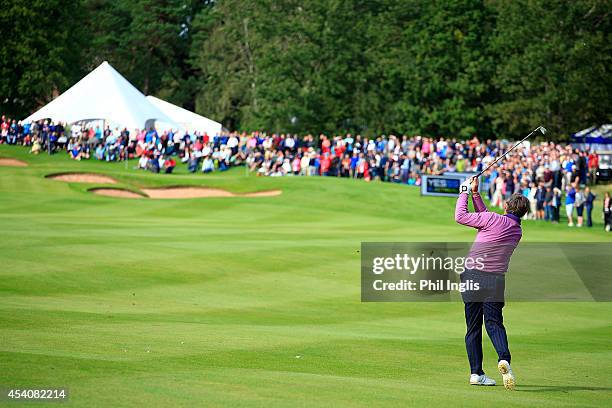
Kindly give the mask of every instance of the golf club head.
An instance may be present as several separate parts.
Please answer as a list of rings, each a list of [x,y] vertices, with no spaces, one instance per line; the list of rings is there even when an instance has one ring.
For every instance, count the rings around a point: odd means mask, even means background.
[[[543,135],[545,135],[547,131],[547,129],[542,126],[539,126],[538,129],[541,133]]]

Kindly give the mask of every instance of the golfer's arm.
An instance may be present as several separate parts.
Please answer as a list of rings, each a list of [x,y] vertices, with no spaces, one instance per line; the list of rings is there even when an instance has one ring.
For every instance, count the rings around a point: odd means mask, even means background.
[[[477,212],[484,212],[488,211],[488,210],[482,198],[479,193],[473,193],[472,196],[472,202],[476,213]]]
[[[455,212],[455,221],[460,224],[476,228],[481,228],[485,227],[488,222],[489,218],[489,212],[482,212],[468,213],[468,193],[461,193],[457,200]]]

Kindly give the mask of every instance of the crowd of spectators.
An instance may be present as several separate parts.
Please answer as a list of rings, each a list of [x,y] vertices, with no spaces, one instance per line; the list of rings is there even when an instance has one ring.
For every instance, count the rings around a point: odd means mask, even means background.
[[[510,147],[511,143],[504,140],[481,140],[476,137],[463,141],[452,138],[392,135],[371,137],[347,134],[342,136],[275,134],[260,132],[244,133],[228,132],[218,135],[166,131],[159,134],[154,128],[134,131],[106,126],[102,129],[99,125],[83,126],[76,124],[69,126],[48,121],[23,124],[2,116],[0,127],[0,143],[29,145],[32,153],[66,151],[73,160],[92,159],[110,161],[136,159],[137,168],[154,172],[172,173],[178,161],[185,163],[189,172],[204,172],[223,171],[233,166],[244,165],[259,176],[325,176],[355,178],[370,181],[374,180],[420,186],[422,175],[449,172],[478,172]],[[552,222],[560,222],[561,204],[565,204],[568,226],[592,226],[592,210],[596,196],[587,186],[595,181],[598,155],[553,142],[533,143],[527,142],[509,155],[500,165],[496,165],[484,174],[483,187],[492,205],[503,208],[504,203],[513,193],[520,192],[530,200],[531,210],[527,217]],[[610,198],[606,196],[603,203],[607,230],[610,228]]]

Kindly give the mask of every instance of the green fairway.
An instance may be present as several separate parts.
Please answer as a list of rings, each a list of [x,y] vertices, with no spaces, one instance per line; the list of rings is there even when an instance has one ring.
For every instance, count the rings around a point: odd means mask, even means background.
[[[463,308],[461,303],[360,303],[360,242],[365,241],[471,241],[475,232],[454,222],[454,198],[421,197],[417,188],[377,182],[317,177],[260,178],[246,175],[243,167],[213,175],[188,174],[182,164],[175,175],[156,175],[135,170],[122,163],[74,162],[64,155],[31,157],[24,148],[2,146],[0,156],[26,160],[29,167],[0,167],[0,375],[0,387],[67,387],[71,393],[67,406],[207,406],[353,406],[472,406],[602,407],[612,405],[612,303],[582,302],[548,303],[508,302],[505,317],[518,387],[514,393],[498,387],[469,387],[469,368],[464,346]],[[97,196],[86,191],[95,184],[66,183],[43,178],[49,172],[84,171],[108,174],[130,189],[164,185],[200,185],[240,192],[282,189],[280,197],[243,197],[176,200],[124,199]],[[524,221],[524,240],[548,242],[606,242],[612,238],[602,230],[601,207],[594,208],[595,229],[574,229],[542,222]],[[484,335],[485,371],[500,383],[495,352]]]

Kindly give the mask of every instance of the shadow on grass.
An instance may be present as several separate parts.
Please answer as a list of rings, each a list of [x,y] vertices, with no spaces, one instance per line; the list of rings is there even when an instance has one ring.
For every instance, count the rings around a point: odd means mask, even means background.
[[[584,391],[601,391],[608,392],[612,391],[612,387],[581,386],[565,386],[559,385],[555,386],[549,385],[518,385],[516,391],[521,392],[561,392]]]

